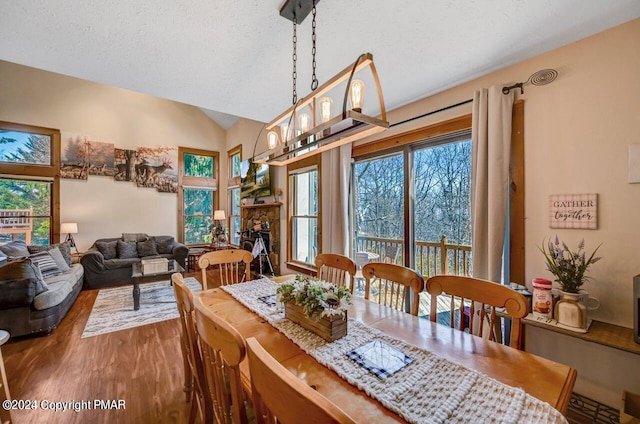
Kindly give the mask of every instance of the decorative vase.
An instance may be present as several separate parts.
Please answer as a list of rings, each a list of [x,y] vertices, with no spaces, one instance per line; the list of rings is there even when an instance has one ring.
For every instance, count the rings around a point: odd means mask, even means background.
[[[346,311],[344,317],[341,315],[323,316],[318,320],[306,316],[302,307],[292,302],[285,304],[285,316],[290,320],[296,323],[319,336],[325,340],[331,342],[343,337],[347,334],[347,326]]]
[[[572,293],[561,291],[560,294],[561,299],[555,304],[554,316],[558,323],[566,325],[570,327],[585,329],[587,328],[587,310],[585,306],[579,302],[580,298],[580,293]]]

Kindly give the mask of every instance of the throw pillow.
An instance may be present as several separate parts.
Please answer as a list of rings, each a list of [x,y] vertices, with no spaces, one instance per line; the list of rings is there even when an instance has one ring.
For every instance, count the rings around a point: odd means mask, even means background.
[[[25,242],[23,241],[13,241],[0,246],[0,250],[8,257],[13,258],[18,258],[25,257],[29,256],[29,251]]]
[[[137,242],[137,251],[139,256],[142,257],[155,256],[159,254],[156,248],[156,243],[153,238],[149,238],[144,241]]]
[[[28,250],[30,254],[36,253],[44,251],[48,251],[57,247],[62,255],[65,261],[69,267],[72,265],[71,250],[70,244],[67,242],[60,243],[47,245],[32,245],[28,246]]]
[[[117,242],[117,258],[121,259],[132,258],[137,258],[138,256],[136,242],[126,242],[119,240]]]
[[[149,237],[147,234],[143,233],[123,233],[122,236],[122,240],[126,242],[135,242],[144,241],[148,239]]]
[[[55,261],[51,255],[47,250],[42,252],[36,253],[29,256],[32,262],[38,266],[40,271],[45,279],[60,274],[61,272]]]
[[[51,256],[56,263],[61,273],[63,273],[69,270],[70,268],[62,254],[59,247],[54,247],[54,248],[48,251]]]
[[[48,290],[48,287],[44,281],[41,274],[38,275],[39,271],[37,266],[29,258],[23,258],[19,260],[9,262],[4,266],[0,268],[0,281],[14,281],[19,280],[32,279],[36,282],[35,295],[37,295]]]
[[[113,241],[96,241],[95,244],[96,247],[102,254],[105,260],[117,258],[117,247],[118,239]]]
[[[173,249],[175,242],[174,237],[170,236],[155,236],[156,247],[159,254],[172,254]]]

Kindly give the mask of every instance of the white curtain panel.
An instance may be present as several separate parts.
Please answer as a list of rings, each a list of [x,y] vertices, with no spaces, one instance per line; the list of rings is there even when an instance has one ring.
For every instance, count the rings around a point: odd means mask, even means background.
[[[512,127],[512,110],[514,99],[513,89],[508,95],[502,94],[502,86],[493,86],[488,89],[475,90],[473,101],[472,126],[472,192],[471,197],[472,219],[472,243],[473,273],[474,277],[500,282],[502,278],[502,266],[507,216],[511,135]]]
[[[331,253],[349,256],[350,249],[349,224],[349,195],[351,172],[351,159],[352,145],[351,143],[328,150],[322,153],[321,163],[322,171],[322,196],[323,200],[322,207],[322,253]]]

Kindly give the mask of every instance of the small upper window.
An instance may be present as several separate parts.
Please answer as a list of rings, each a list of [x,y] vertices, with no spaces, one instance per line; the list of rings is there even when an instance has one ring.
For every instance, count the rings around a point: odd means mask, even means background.
[[[189,177],[214,178],[214,157],[187,153],[184,153],[184,164],[183,168],[184,176]]]
[[[24,132],[5,130],[0,130],[0,162],[12,164],[52,165],[52,139],[50,135],[46,135]]]

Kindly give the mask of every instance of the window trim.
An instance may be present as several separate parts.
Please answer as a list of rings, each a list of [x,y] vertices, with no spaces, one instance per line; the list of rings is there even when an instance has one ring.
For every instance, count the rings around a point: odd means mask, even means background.
[[[178,242],[185,243],[184,230],[184,188],[213,188],[215,194],[215,198],[214,211],[215,209],[215,204],[219,205],[219,193],[218,180],[220,165],[219,152],[201,149],[178,146],[178,164],[179,168],[178,177],[178,233]],[[189,154],[213,157],[214,161],[213,174],[213,178],[197,177],[188,177],[184,176],[184,154]]]
[[[51,192],[51,203],[50,207],[51,215],[51,225],[49,237],[52,244],[60,242],[60,156],[61,134],[60,130],[58,129],[15,123],[0,121],[0,129],[14,131],[36,134],[46,135],[51,137],[51,165],[23,164],[12,164],[4,162],[0,163],[0,175],[10,178],[17,179],[21,177],[24,179],[39,180],[53,180]]]
[[[318,183],[317,226],[317,246],[318,252],[322,252],[322,186],[321,155],[317,154],[287,165],[287,240],[287,259],[286,263],[287,267],[296,271],[311,275],[315,275],[316,271],[315,265],[302,262],[293,259],[293,215],[292,217],[294,195],[290,189],[289,178],[293,175],[313,169],[317,171],[318,175],[317,179]]]

